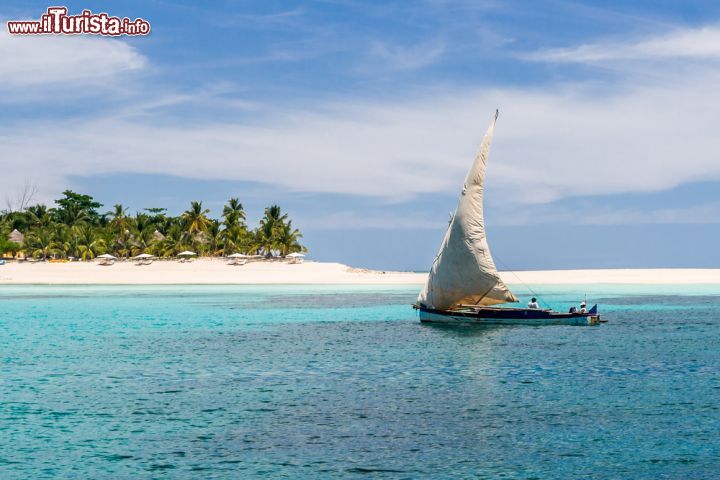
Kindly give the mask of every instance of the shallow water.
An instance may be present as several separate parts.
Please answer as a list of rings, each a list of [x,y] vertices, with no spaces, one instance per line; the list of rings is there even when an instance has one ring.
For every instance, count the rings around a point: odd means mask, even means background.
[[[720,473],[720,347],[720,288],[711,286],[681,287],[569,287],[536,285],[531,288],[554,307],[564,310],[587,294],[610,322],[598,327],[443,328],[419,325],[410,306],[417,293],[417,287],[277,286],[91,287],[3,286],[0,290],[0,362],[0,478],[337,478],[341,477],[402,478],[713,478]]]

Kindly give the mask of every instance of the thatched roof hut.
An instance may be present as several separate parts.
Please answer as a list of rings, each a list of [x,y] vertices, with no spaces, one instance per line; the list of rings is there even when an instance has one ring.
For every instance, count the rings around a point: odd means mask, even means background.
[[[22,245],[24,241],[24,236],[21,232],[16,229],[14,229],[10,234],[8,239],[12,242]]]
[[[165,236],[160,232],[157,230],[155,230],[153,234],[154,237],[156,241],[161,241],[165,240]]]

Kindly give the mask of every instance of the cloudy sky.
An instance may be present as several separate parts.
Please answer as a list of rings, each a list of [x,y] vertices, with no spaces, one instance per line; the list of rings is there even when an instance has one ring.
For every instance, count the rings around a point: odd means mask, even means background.
[[[119,2],[66,2],[71,15],[85,9],[150,21],[153,32],[147,37],[113,39],[87,36],[10,37],[4,25],[0,34],[0,191],[10,199],[28,182],[39,185],[38,200],[51,203],[66,187],[93,195],[108,207],[119,202],[133,210],[163,205],[176,214],[197,198],[218,215],[226,198],[238,195],[255,222],[266,205],[280,203],[303,231],[312,258],[375,268],[427,270],[437,248],[463,179],[495,109],[501,109],[488,172],[486,210],[491,245],[500,268],[535,268],[720,266],[720,4],[713,1],[547,1],[453,0],[397,1],[321,0],[312,2],[143,0]],[[38,19],[48,4],[8,0],[0,6],[0,20]]]

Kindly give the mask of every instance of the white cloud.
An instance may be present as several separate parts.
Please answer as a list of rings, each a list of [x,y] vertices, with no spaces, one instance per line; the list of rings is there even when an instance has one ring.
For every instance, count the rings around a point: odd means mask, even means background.
[[[712,202],[688,207],[652,209],[648,210],[633,209],[608,212],[582,218],[579,223],[604,225],[619,224],[695,224],[720,223],[720,203]]]
[[[55,193],[66,186],[69,176],[126,172],[171,174],[193,178],[242,180],[268,182],[286,190],[345,193],[398,199],[426,193],[456,193],[496,106],[501,110],[487,181],[496,203],[533,204],[574,196],[662,190],[692,181],[720,179],[720,151],[717,147],[720,125],[716,121],[720,100],[714,93],[718,76],[707,73],[681,85],[627,88],[601,98],[584,90],[532,91],[502,89],[493,91],[459,91],[396,104],[359,102],[327,105],[322,110],[277,112],[261,123],[162,124],[146,114],[139,118],[110,115],[60,123],[32,122],[0,127],[0,159],[23,166],[23,170],[4,172],[0,186],[10,187],[32,172],[44,188]]]
[[[665,190],[692,181],[720,180],[719,122],[720,98],[715,94],[720,75],[711,64],[693,67],[692,75],[676,76],[665,66],[643,83],[623,81],[601,92],[579,84],[533,89],[508,88],[428,91],[412,100],[389,102],[337,101],[302,110],[262,110],[262,120],[168,123],[152,106],[174,105],[197,106],[198,97],[168,93],[109,112],[96,112],[90,117],[62,121],[26,120],[0,126],[0,160],[5,170],[0,180],[0,190],[9,191],[29,177],[39,184],[46,199],[67,187],[71,176],[119,173],[169,174],[201,179],[221,179],[265,182],[289,191],[357,194],[396,200],[429,193],[456,194],[495,107],[501,110],[487,180],[493,203],[520,207],[577,196]],[[61,52],[67,62],[74,57],[80,72],[54,72],[54,81],[87,80],[93,76],[78,58],[113,57],[105,60],[113,75],[142,66],[146,60],[123,42],[100,41],[80,44],[85,53]],[[627,46],[632,51],[657,52],[652,39]],[[213,105],[212,92],[203,92],[202,105]],[[369,224],[386,224],[385,217],[366,219]],[[15,70],[22,67],[0,65],[0,74]],[[38,69],[44,64],[36,59],[28,62]],[[0,52],[5,44],[7,38],[0,37]],[[68,63],[57,62],[61,71]]]
[[[436,41],[434,42],[424,42],[412,45],[400,45],[381,42],[374,42],[371,47],[370,51],[375,58],[381,61],[386,68],[394,70],[410,70],[422,68],[432,64],[438,60],[445,52],[446,48],[441,42]]]
[[[146,59],[136,49],[120,40],[85,35],[71,36],[41,35],[10,35],[3,27],[0,31],[0,89],[24,89],[42,86],[56,86],[85,87],[89,85],[97,86],[117,81],[119,75],[140,70],[147,64]]]
[[[602,62],[669,59],[674,60],[679,59],[716,60],[720,59],[720,28],[713,26],[693,29],[680,29],[649,38],[632,40],[624,39],[620,41],[605,41],[568,48],[548,49],[526,55],[525,58],[532,60],[565,63],[598,63]]]
[[[492,225],[527,225],[550,224],[573,225],[666,224],[699,224],[720,223],[720,202],[708,202],[690,206],[661,208],[655,207],[633,207],[609,208],[596,202],[589,205],[579,205],[571,206],[566,204],[545,206],[541,205],[528,206],[507,216],[501,215],[502,207],[492,210],[493,216]]]

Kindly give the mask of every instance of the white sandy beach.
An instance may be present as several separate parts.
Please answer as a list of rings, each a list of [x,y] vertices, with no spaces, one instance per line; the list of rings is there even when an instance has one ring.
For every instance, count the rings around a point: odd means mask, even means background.
[[[291,264],[284,262],[250,262],[241,266],[233,266],[223,259],[197,259],[186,263],[175,261],[156,260],[152,264],[138,266],[135,262],[127,261],[118,262],[111,266],[102,266],[95,262],[52,263],[48,262],[28,263],[17,263],[13,262],[0,266],[0,284],[274,284],[420,284],[426,279],[424,274],[396,272],[385,273],[360,269],[354,269],[338,263],[305,262],[300,264]]]
[[[101,266],[94,262],[53,263],[46,262],[30,263],[9,262],[0,267],[0,284],[376,284],[380,285],[423,284],[427,274],[407,272],[385,272],[353,268],[337,263],[306,262],[301,264],[290,264],[282,262],[251,262],[242,266],[230,266],[222,259],[198,259],[187,263],[172,261],[156,261],[150,265],[138,266],[132,262],[119,262],[112,266]],[[605,270],[571,270],[500,272],[504,279],[510,285],[525,284],[720,284],[720,269],[609,269]]]

